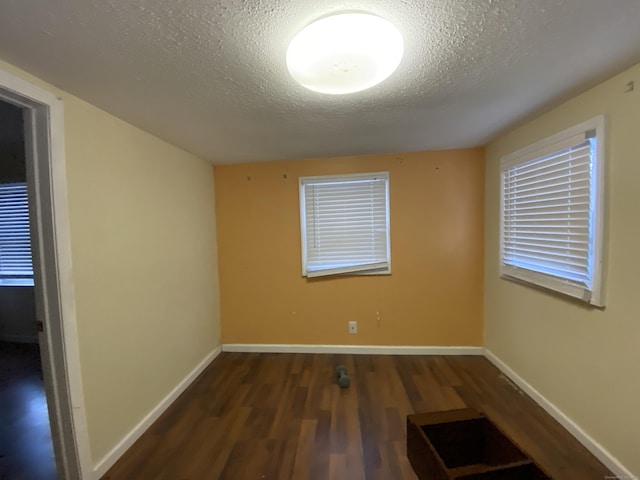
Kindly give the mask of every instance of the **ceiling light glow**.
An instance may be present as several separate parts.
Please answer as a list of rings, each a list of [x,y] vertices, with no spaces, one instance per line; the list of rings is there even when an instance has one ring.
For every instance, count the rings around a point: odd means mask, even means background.
[[[344,94],[357,92],[372,87],[389,77],[397,68],[402,58],[404,46],[402,36],[396,27],[388,21],[375,15],[363,13],[343,13],[322,18],[308,25],[295,36],[288,47],[286,58],[288,69],[294,79],[308,89],[327,94]]]

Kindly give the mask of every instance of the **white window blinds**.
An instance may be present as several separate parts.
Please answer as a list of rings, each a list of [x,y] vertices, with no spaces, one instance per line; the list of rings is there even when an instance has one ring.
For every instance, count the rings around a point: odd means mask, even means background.
[[[504,171],[504,263],[578,281],[587,287],[591,286],[591,268],[589,250],[591,231],[590,197],[591,185],[590,175],[592,146],[590,140],[565,150]]]
[[[501,269],[503,274],[541,285],[591,301],[593,292],[599,281],[596,274],[599,270],[600,256],[598,252],[601,220],[601,195],[599,191],[596,130],[592,129],[569,137],[529,153],[502,162],[502,234]]]
[[[373,273],[390,273],[390,263],[388,197],[388,173],[383,173],[372,174],[318,177],[300,177],[300,189],[303,275],[310,277],[325,275],[362,272]]]
[[[33,274],[30,240],[29,215],[26,183],[14,183],[10,184],[0,184],[0,279],[5,283],[11,283],[11,280],[26,279],[32,280]]]

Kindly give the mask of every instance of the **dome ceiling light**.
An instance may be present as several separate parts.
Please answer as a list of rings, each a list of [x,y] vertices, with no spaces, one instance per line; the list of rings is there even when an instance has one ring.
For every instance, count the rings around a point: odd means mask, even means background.
[[[403,38],[398,29],[388,21],[378,16],[365,13],[342,13],[322,18],[310,24],[295,35],[288,48],[286,58],[288,69],[294,79],[309,90],[329,94],[347,94],[367,89],[383,81],[395,71],[403,56]]]

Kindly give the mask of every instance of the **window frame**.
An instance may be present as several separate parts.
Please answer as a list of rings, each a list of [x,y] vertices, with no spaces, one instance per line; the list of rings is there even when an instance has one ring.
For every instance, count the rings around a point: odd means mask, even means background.
[[[301,246],[302,277],[313,278],[334,275],[391,275],[391,264],[390,218],[389,185],[389,172],[373,172],[365,173],[299,177],[299,195]],[[315,271],[311,275],[308,269],[308,257],[307,246],[305,186],[314,183],[331,183],[350,182],[362,180],[374,180],[383,178],[385,186],[385,222],[386,244],[386,267],[372,267],[368,265],[360,265]]]
[[[499,222],[500,226],[499,249],[499,271],[502,278],[531,284],[576,298],[594,306],[605,307],[605,287],[604,282],[605,260],[605,213],[606,189],[605,176],[606,168],[605,145],[605,117],[600,115],[541,140],[502,157],[500,163],[500,203]],[[591,159],[592,168],[591,173],[591,238],[590,242],[592,267],[591,284],[590,288],[570,279],[558,277],[528,269],[505,264],[504,260],[505,244],[504,246],[505,234],[504,227],[505,195],[504,172],[510,168],[544,157],[562,150],[559,146],[580,135],[585,139],[596,138],[595,153]],[[593,131],[594,135],[586,136]]]

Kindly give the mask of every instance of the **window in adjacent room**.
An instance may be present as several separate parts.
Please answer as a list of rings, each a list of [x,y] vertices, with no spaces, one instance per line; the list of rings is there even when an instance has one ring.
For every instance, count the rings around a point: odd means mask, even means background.
[[[604,118],[597,117],[504,157],[501,162],[501,272],[503,276],[517,279],[576,297],[596,306],[604,306],[604,292],[602,282],[603,259],[604,165]]]
[[[387,172],[377,173],[332,176],[310,177],[299,178],[300,192],[301,232],[302,248],[302,276],[311,277],[338,274],[389,274],[391,270],[389,228],[389,176]]]
[[[0,184],[0,285],[33,285],[33,272],[30,241],[29,215],[26,182],[12,183]]]

